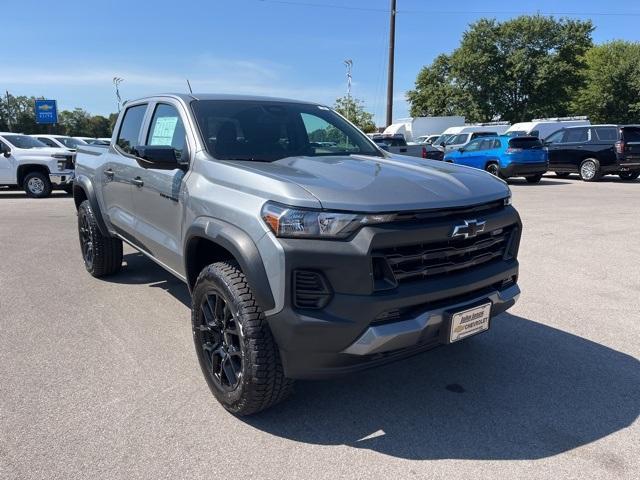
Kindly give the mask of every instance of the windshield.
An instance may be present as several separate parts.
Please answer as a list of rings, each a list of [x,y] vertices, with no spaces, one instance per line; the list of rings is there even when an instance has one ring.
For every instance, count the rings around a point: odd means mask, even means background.
[[[446,145],[447,140],[452,136],[454,135],[450,134],[443,134],[439,136],[438,135],[437,139],[432,142],[432,144],[439,145],[443,143],[445,143]]]
[[[24,149],[38,148],[47,147],[47,145],[40,141],[32,137],[25,135],[18,134],[14,135],[5,135],[2,137],[14,146],[14,147]]]
[[[526,136],[527,134],[527,132],[518,130],[519,131],[509,131],[504,134],[505,136],[510,137]]]
[[[466,143],[469,137],[469,134],[465,133],[463,134],[453,135],[446,140],[446,145],[456,145]]]
[[[67,148],[71,148],[75,149],[79,146],[85,144],[85,143],[80,140],[70,137],[58,137],[57,140],[64,144]]]
[[[315,105],[269,101],[235,100],[199,100],[192,103],[196,121],[204,139],[207,151],[217,159],[236,160],[273,161],[293,156],[328,156],[357,154],[379,156],[383,156],[366,136],[336,113],[327,107]]]

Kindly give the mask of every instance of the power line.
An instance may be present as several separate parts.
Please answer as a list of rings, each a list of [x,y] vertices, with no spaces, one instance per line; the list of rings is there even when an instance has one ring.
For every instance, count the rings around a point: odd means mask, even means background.
[[[580,17],[603,16],[619,17],[620,16],[640,16],[640,12],[609,12],[593,11],[589,12],[563,11],[557,11],[553,12],[549,11],[499,10],[469,10],[461,11],[452,10],[400,9],[395,13],[400,14],[415,14],[446,15],[527,15],[554,16],[571,16]],[[283,0],[256,0],[264,3],[268,3],[300,7],[325,8],[389,13],[389,9],[385,8],[361,7],[349,5],[329,4],[303,1]]]

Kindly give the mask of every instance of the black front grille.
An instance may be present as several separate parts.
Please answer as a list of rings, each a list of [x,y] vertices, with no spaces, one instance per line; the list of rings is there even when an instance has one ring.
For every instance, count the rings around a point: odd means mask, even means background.
[[[375,252],[376,256],[384,258],[388,264],[396,281],[400,283],[466,271],[478,266],[507,259],[512,255],[511,247],[516,230],[514,226],[495,230],[470,239],[453,239],[446,241],[389,248]]]
[[[293,274],[293,303],[296,308],[305,309],[320,309],[325,307],[331,299],[331,291],[326,280],[322,274],[318,272],[301,270],[295,270]]]

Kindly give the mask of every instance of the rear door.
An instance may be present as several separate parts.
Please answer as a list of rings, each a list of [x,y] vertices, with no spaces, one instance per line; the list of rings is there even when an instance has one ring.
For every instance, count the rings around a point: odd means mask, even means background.
[[[147,103],[129,106],[125,111],[118,127],[115,146],[106,155],[106,159],[99,172],[96,172],[96,180],[102,181],[102,194],[104,205],[104,210],[110,222],[120,235],[135,243],[135,234],[136,230],[135,217],[133,212],[132,181],[135,177],[138,166],[134,152],[135,147],[139,144],[144,119],[148,107]]]
[[[618,127],[614,126],[602,126],[598,127],[591,127],[591,134],[590,149],[593,153],[593,156],[599,160],[601,166],[610,166],[616,164],[616,158],[615,145],[618,139],[619,131]]]
[[[566,171],[578,171],[581,163],[585,156],[589,154],[589,144],[591,137],[591,133],[589,127],[581,127],[577,128],[567,128],[563,141],[563,153],[560,165]]]
[[[145,168],[141,165],[137,165],[135,175],[136,185],[132,188],[134,208],[137,221],[137,237],[154,257],[176,272],[181,273],[183,269],[181,235],[183,204],[184,179],[187,169],[166,170],[150,168]],[[149,114],[141,141],[141,145],[152,146],[173,146],[176,156],[182,160],[188,159],[189,151],[185,126],[186,113],[180,103],[172,99],[164,99],[160,102],[154,102],[150,104]]]

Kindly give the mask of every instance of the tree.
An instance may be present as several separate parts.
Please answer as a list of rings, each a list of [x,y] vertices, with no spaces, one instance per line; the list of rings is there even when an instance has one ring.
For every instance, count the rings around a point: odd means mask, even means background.
[[[334,107],[335,110],[357,126],[366,133],[377,131],[373,119],[373,115],[365,110],[364,101],[348,96],[337,98]]]
[[[80,108],[76,108],[72,111],[63,111],[59,113],[59,123],[54,125],[40,125],[35,122],[35,97],[9,95],[0,97],[0,131],[12,131],[26,134],[41,133],[63,134],[75,136],[105,137],[110,135],[118,114],[110,114],[108,118],[100,115],[93,116]]]
[[[419,73],[415,89],[407,93],[412,114],[423,113],[434,115],[460,114],[472,121],[506,120],[514,122],[545,116],[559,116],[571,114],[571,102],[575,92],[583,85],[584,55],[592,45],[591,34],[593,29],[592,22],[539,16],[522,16],[503,22],[487,18],[475,22],[464,34],[460,45],[450,56],[442,55]]]
[[[576,95],[574,99],[574,110],[588,116],[593,123],[616,123],[620,124],[637,122],[640,115],[640,43],[620,41],[612,41],[592,48],[586,55],[585,86]]]

